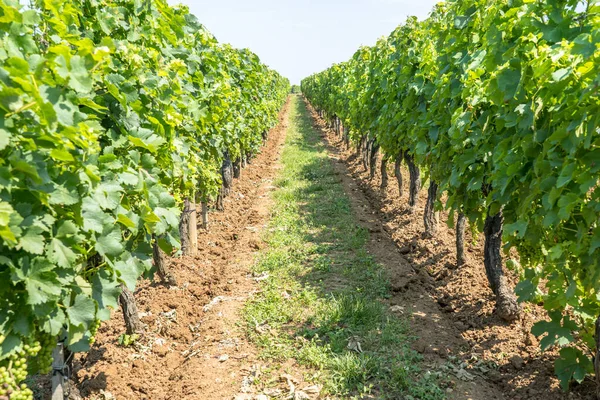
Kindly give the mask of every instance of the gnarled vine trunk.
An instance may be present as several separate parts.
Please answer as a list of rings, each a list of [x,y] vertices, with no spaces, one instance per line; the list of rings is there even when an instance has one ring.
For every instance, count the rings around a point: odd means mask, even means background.
[[[346,126],[344,126],[344,138],[347,150],[348,149],[350,149],[350,132],[348,127]]]
[[[367,138],[366,135],[362,135],[357,143],[357,157],[361,155],[364,151],[366,146],[366,142]]]
[[[227,151],[224,153],[224,157],[221,169],[221,173],[223,184],[223,193],[224,197],[229,195],[232,187],[233,181],[233,165],[229,156],[229,154]]]
[[[411,212],[413,211],[417,203],[418,193],[421,186],[420,171],[418,167],[414,162],[412,155],[411,156],[407,150],[404,154],[404,160],[406,161],[409,171],[410,178],[409,191],[409,200],[408,202]]]
[[[266,130],[261,133],[262,139],[262,144],[265,145],[268,139],[268,130],[267,132]]]
[[[203,229],[208,230],[209,226],[208,206],[208,203],[205,201],[201,203],[201,205],[202,225]]]
[[[373,180],[375,176],[376,172],[376,163],[379,150],[380,147],[378,143],[375,139],[373,139],[370,148],[369,161],[370,175],[370,179]]]
[[[513,290],[508,283],[503,271],[503,262],[501,254],[502,239],[503,221],[502,210],[496,214],[487,216],[484,227],[485,242],[484,247],[484,263],[487,277],[492,290],[496,296],[496,304],[498,315],[503,319],[510,322],[516,320],[520,314],[520,308]]]
[[[364,139],[362,151],[362,160],[365,171],[368,171],[369,165],[369,155],[371,147],[371,141],[366,134],[364,137]]]
[[[457,263],[457,267],[464,265],[466,261],[464,251],[464,242],[466,223],[466,217],[461,211],[458,215],[456,226],[456,241]]]
[[[129,335],[143,331],[143,325],[140,320],[136,303],[133,293],[123,284],[121,284],[121,289],[122,291],[119,300],[123,313],[125,323],[126,327],[126,333]]]
[[[169,285],[176,286],[177,283],[175,278],[169,270],[168,261],[167,255],[164,252],[160,247],[158,243],[158,240],[154,234],[153,236],[153,262],[157,269],[157,273],[163,282],[167,283]]]
[[[232,187],[233,177],[233,166],[230,159],[227,151],[225,151],[221,169],[222,185],[219,191],[216,203],[216,208],[220,211],[224,211],[224,200],[230,193]]]
[[[437,197],[438,185],[430,177],[430,183],[428,191],[428,195],[426,203],[424,210],[424,223],[425,231],[424,233],[426,237],[433,237],[438,227],[439,214],[435,210],[435,202]]]
[[[381,183],[380,187],[381,191],[385,191],[388,185],[388,179],[387,166],[389,158],[385,156],[382,158],[380,172],[381,170]]]
[[[332,119],[333,125],[333,129],[336,136],[338,136],[340,132],[339,131],[339,118],[334,114]]]
[[[401,151],[397,156],[395,160],[394,173],[398,184],[399,190],[399,196],[402,197],[403,195],[403,179],[401,169],[401,163],[403,158],[403,154]]]
[[[235,159],[233,163],[233,177],[237,179],[239,179],[241,176],[242,162],[241,157],[239,157]]]
[[[219,211],[224,211],[224,189],[223,185],[219,188],[219,192],[216,201],[215,208]]]

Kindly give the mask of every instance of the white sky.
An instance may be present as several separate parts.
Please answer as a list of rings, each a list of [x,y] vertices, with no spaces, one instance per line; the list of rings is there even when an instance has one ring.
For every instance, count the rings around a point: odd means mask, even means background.
[[[250,0],[168,0],[171,5],[182,3],[188,5],[192,13],[216,36],[219,41],[229,43],[238,48],[246,47],[258,55],[262,61],[290,79],[293,84],[299,84],[301,79],[311,74],[325,69],[332,64],[349,59],[360,45],[373,45],[379,37],[389,34],[396,26],[404,22],[410,14],[424,19],[437,1],[431,0]]]

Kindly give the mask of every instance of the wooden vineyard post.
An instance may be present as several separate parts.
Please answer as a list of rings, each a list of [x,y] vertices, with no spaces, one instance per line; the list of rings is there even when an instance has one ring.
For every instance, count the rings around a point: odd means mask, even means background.
[[[65,378],[64,373],[65,369],[64,350],[64,342],[59,341],[53,351],[52,376],[52,389],[51,400],[65,400]]]
[[[180,235],[183,255],[192,256],[196,255],[197,251],[197,238],[196,215],[196,210],[195,203],[188,198],[186,198],[184,202],[184,208],[180,220]]]

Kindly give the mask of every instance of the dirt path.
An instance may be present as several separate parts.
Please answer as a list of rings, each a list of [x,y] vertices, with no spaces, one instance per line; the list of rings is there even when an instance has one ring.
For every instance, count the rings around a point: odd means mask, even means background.
[[[171,260],[171,269],[179,283],[176,288],[145,281],[140,283],[135,294],[143,321],[147,327],[146,334],[134,346],[126,348],[117,345],[118,337],[125,330],[121,312],[114,312],[113,318],[100,328],[96,344],[90,353],[78,356],[74,364],[74,377],[82,397],[93,399],[216,399],[232,399],[235,394],[240,392],[244,377],[250,374],[257,357],[256,352],[237,325],[240,311],[245,301],[257,288],[257,282],[249,273],[255,255],[263,246],[261,235],[269,216],[270,191],[274,189],[272,180],[279,168],[278,163],[287,130],[289,102],[280,115],[280,124],[270,132],[267,144],[259,155],[243,170],[241,179],[235,180],[231,195],[225,199],[225,213],[210,212],[210,231],[199,230],[200,255]]]
[[[465,266],[455,270],[455,233],[447,226],[448,214],[441,212],[439,232],[431,240],[423,237],[423,211],[427,195],[426,190],[421,190],[415,214],[407,213],[408,171],[403,167],[405,197],[400,197],[398,186],[392,170],[388,170],[389,182],[387,189],[381,190],[380,162],[382,156],[378,157],[376,178],[372,181],[353,149],[345,149],[343,142],[309,106],[317,127],[322,131],[332,160],[351,199],[356,217],[371,233],[369,250],[389,271],[393,293],[390,304],[402,307],[404,313],[411,315],[411,331],[418,339],[412,347],[422,354],[433,370],[437,370],[452,377],[453,386],[448,392],[448,399],[594,399],[594,383],[588,380],[565,394],[561,389],[552,369],[556,352],[541,353],[537,340],[530,332],[532,324],[547,317],[542,307],[527,304],[522,319],[512,324],[504,323],[494,312],[494,296],[489,288],[483,265],[482,238],[476,241],[467,233],[466,247],[467,261]],[[518,279],[509,271],[509,278],[514,286]]]

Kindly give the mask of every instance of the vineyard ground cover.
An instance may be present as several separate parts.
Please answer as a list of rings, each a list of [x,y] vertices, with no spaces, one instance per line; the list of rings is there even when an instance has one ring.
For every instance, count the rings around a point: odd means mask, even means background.
[[[469,375],[463,375],[463,379],[453,379],[457,385],[448,398],[463,399],[594,399],[595,386],[591,378],[573,387],[570,393],[563,392],[554,373],[553,363],[559,352],[541,352],[536,338],[530,334],[531,326],[537,321],[547,318],[542,306],[525,304],[523,318],[513,324],[504,323],[494,312],[494,297],[490,290],[483,266],[483,235],[473,238],[467,228],[466,251],[466,265],[456,270],[455,231],[447,226],[448,214],[441,211],[439,229],[434,238],[424,238],[423,217],[429,182],[422,182],[417,205],[412,215],[408,211],[408,171],[403,163],[404,196],[400,198],[393,174],[393,163],[388,163],[389,185],[383,193],[380,188],[381,176],[379,172],[372,181],[354,149],[344,150],[344,144],[310,106],[319,128],[323,130],[333,158],[338,160],[337,167],[354,202],[355,211],[374,233],[369,250],[389,268],[393,294],[389,304],[403,306],[407,313],[412,313],[411,332],[419,338],[413,345],[434,368],[450,369],[455,378],[461,364]],[[513,286],[518,278],[510,271],[506,271]],[[396,249],[390,250],[389,240]],[[380,156],[377,161],[378,169],[381,161]]]

